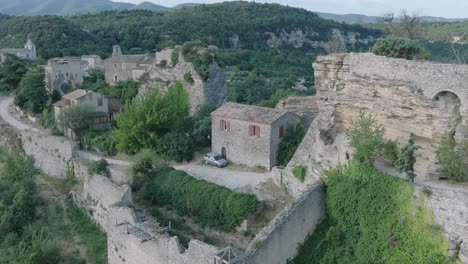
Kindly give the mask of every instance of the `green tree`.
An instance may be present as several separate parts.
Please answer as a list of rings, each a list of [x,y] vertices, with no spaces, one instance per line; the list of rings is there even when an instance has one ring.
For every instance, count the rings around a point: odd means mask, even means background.
[[[113,136],[117,142],[117,148],[122,151],[132,154],[146,148],[150,148],[156,151],[160,155],[165,157],[179,159],[179,157],[175,157],[173,153],[180,153],[176,149],[180,150],[184,148],[183,144],[188,144],[186,138],[190,138],[192,125],[191,126],[189,115],[189,100],[188,95],[183,86],[179,82],[169,88],[168,92],[164,95],[156,90],[149,92],[143,97],[134,99],[125,105],[125,110],[117,116],[116,121],[117,128],[113,132]]]
[[[426,59],[430,57],[430,53],[426,49],[419,45],[417,41],[408,39],[392,37],[386,37],[388,38],[379,39],[375,44],[372,49],[373,54],[384,56],[396,58],[401,58],[409,60],[416,59]]]
[[[69,129],[73,132],[75,137],[79,140],[82,140],[83,136],[91,127],[94,122],[95,116],[96,111],[94,107],[90,105],[76,105],[63,109],[58,118],[58,125],[60,129],[64,130]]]
[[[11,91],[16,90],[23,76],[28,70],[28,66],[26,61],[21,59],[14,55],[8,54],[5,58],[4,62],[0,64],[0,92],[6,93]]]
[[[461,182],[468,181],[468,141],[465,141],[465,145],[457,145],[457,143],[453,136],[450,136],[443,139],[439,145],[437,151],[437,157],[439,161],[441,168],[441,175],[449,179],[457,182]]]
[[[401,172],[405,172],[409,180],[413,181],[416,176],[414,172],[414,165],[416,161],[415,154],[416,151],[422,147],[420,146],[415,144],[415,137],[412,133],[411,135],[408,144],[402,149],[397,158],[394,165]]]
[[[351,126],[349,130],[350,144],[355,150],[354,157],[359,161],[364,163],[368,163],[372,164],[380,155],[382,148],[383,142],[384,128],[380,125],[378,123],[375,117],[371,114],[366,115],[365,113],[361,111],[357,119],[351,120]]]
[[[15,99],[15,104],[24,110],[28,112],[36,114],[42,112],[47,106],[49,102],[49,95],[46,89],[44,80],[45,74],[42,68],[37,67],[30,70],[26,73],[19,84],[19,87]]]

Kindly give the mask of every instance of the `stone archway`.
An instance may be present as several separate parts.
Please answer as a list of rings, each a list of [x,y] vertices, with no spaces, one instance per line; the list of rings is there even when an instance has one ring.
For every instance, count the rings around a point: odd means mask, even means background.
[[[450,91],[441,91],[433,96],[432,101],[434,107],[442,117],[444,117],[446,125],[445,133],[450,134],[455,134],[457,127],[461,122],[461,110],[462,104],[459,96],[454,93]]]

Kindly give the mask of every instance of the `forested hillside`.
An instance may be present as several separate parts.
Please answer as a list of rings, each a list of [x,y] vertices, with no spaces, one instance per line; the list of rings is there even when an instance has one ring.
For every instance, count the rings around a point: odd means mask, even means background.
[[[356,50],[368,50],[374,39],[382,35],[380,30],[370,29],[357,25],[348,25],[326,20],[307,10],[283,6],[276,4],[261,4],[245,2],[227,2],[222,4],[202,5],[179,9],[173,12],[157,12],[142,10],[120,11],[107,11],[102,13],[78,15],[67,17],[44,16],[40,17],[15,17],[0,23],[0,47],[21,47],[29,36],[37,44],[39,56],[46,59],[58,56],[96,53],[102,55],[109,54],[115,44],[121,45],[124,53],[136,48],[150,51],[194,40],[198,40],[218,47],[220,62],[227,70],[232,101],[255,103],[272,106],[278,98],[291,91],[291,87],[300,81],[302,89],[308,88],[304,93],[311,93],[313,84],[313,74],[311,65],[317,55],[328,53],[327,49],[341,51],[346,48]]]

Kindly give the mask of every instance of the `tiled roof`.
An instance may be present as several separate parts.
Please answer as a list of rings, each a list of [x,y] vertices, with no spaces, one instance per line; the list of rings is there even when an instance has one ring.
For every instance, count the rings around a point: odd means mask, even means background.
[[[88,93],[89,91],[84,90],[80,89],[78,89],[76,90],[64,95],[63,96],[64,99],[75,100],[76,100],[82,97]]]
[[[216,116],[221,117],[246,121],[250,122],[266,124],[271,124],[288,112],[287,110],[276,109],[249,105],[240,104],[229,102],[224,105],[213,112],[211,116]]]
[[[140,55],[123,55],[119,56],[111,57],[105,60],[106,63],[128,63],[147,64],[151,64],[154,62],[154,58],[153,58],[147,54],[142,54]]]

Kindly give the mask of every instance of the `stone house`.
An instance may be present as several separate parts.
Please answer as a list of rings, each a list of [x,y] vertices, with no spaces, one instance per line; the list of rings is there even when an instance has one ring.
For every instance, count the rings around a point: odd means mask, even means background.
[[[66,57],[50,59],[45,67],[45,74],[46,72],[45,81],[50,92],[56,90],[63,94],[67,93],[71,89],[75,88],[83,83],[85,77],[89,75],[89,70],[94,68],[101,69],[103,68],[103,62],[99,55],[85,55],[81,57]]]
[[[136,80],[148,70],[154,62],[154,57],[149,54],[129,55],[122,55],[119,46],[114,46],[113,56],[105,60],[104,59],[105,78],[107,83],[111,85],[115,84],[119,81],[132,80]]]
[[[260,166],[269,170],[277,164],[277,153],[279,145],[286,132],[287,126],[300,123],[300,117],[286,110],[276,109],[233,103],[230,102],[217,109],[211,114],[212,120],[212,152],[221,154],[228,160],[234,163],[240,164],[252,167]]]
[[[3,62],[7,54],[11,54],[23,59],[33,60],[37,58],[36,47],[32,41],[28,38],[27,42],[24,47],[25,48],[8,48],[0,49],[0,61]]]
[[[59,116],[62,111],[67,108],[72,106],[83,105],[88,105],[95,108],[96,111],[94,124],[93,127],[95,129],[106,129],[111,127],[111,122],[114,117],[114,113],[121,111],[121,104],[116,103],[116,100],[107,97],[103,94],[86,90],[78,89],[74,91],[64,95],[60,101],[54,104],[54,108],[55,118],[57,122],[59,117]]]

